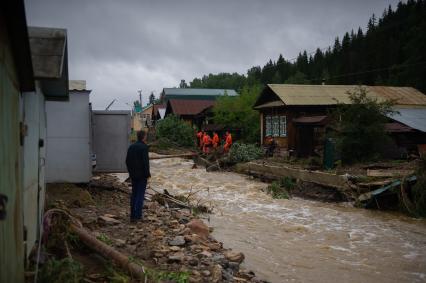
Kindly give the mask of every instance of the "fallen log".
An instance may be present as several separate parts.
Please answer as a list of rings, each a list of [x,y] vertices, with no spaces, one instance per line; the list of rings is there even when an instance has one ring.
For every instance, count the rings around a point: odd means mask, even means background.
[[[186,153],[184,154],[167,155],[155,156],[150,156],[149,159],[152,160],[159,159],[176,158],[180,158],[184,157],[191,158],[197,155],[196,153]]]
[[[105,259],[111,259],[115,264],[129,272],[131,276],[135,278],[144,279],[146,275],[145,272],[144,267],[133,262],[126,256],[119,252],[113,248],[100,241],[93,236],[84,229],[72,223],[70,226],[72,230],[87,247],[102,255]]]

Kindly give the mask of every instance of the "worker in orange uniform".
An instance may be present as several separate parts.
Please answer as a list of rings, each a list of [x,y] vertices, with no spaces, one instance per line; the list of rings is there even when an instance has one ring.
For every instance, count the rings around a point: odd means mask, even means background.
[[[228,131],[227,130],[226,135],[224,148],[224,152],[229,152],[229,150],[232,145],[232,136],[230,132]]]
[[[219,146],[220,140],[218,134],[215,132],[214,132],[212,141],[213,145],[214,150],[215,149]]]
[[[200,129],[196,135],[197,139],[197,145],[200,149],[201,148],[201,144],[203,135],[203,133]]]
[[[212,140],[210,136],[206,133],[205,134],[203,138],[203,152],[207,154],[210,152],[210,148],[212,143]]]

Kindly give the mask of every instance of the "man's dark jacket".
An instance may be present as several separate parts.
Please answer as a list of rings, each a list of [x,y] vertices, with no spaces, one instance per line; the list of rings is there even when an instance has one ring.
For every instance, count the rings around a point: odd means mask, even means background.
[[[150,172],[149,163],[148,146],[143,142],[138,141],[130,146],[127,153],[126,159],[126,163],[129,174],[131,179],[136,180],[144,179],[151,177]]]

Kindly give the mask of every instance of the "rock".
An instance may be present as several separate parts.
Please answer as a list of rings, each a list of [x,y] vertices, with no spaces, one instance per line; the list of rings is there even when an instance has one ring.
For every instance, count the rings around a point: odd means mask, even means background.
[[[213,243],[208,243],[208,247],[213,251],[220,251],[222,248],[222,244],[218,242],[211,242]]]
[[[170,251],[177,252],[175,251],[179,251],[182,249],[177,246],[171,246],[170,249]]]
[[[223,270],[222,273],[223,280],[224,278],[226,281],[227,282],[232,281],[234,277],[233,274],[232,270]]]
[[[178,221],[180,224],[187,224],[190,220],[189,218],[185,216],[181,216]]]
[[[176,237],[169,241],[169,245],[174,246],[181,246],[185,245],[186,242],[184,237],[182,236],[176,236]]]
[[[115,245],[118,247],[122,247],[125,246],[126,242],[125,240],[120,239],[116,239],[115,241]]]
[[[239,270],[240,264],[236,262],[229,262],[228,267],[229,265],[229,269],[230,269],[235,273],[237,273]]]
[[[168,256],[168,261],[171,262],[182,262],[184,258],[184,253],[182,252],[177,252],[173,254]]]
[[[210,252],[206,251],[202,251],[198,256],[200,257],[204,257],[208,258],[212,257],[212,254]]]
[[[215,254],[212,256],[212,260],[216,263],[223,265],[227,263],[228,262],[223,254]]]
[[[192,234],[196,234],[200,236],[201,238],[206,239],[208,238],[209,234],[209,228],[202,220],[198,219],[193,219],[186,225],[191,231]]]
[[[198,283],[203,282],[202,278],[200,274],[196,275],[191,275],[189,279],[189,282],[192,283]]]
[[[245,257],[243,253],[239,252],[237,252],[230,250],[225,252],[224,255],[228,260],[232,262],[236,262],[241,263],[244,259]]]
[[[160,229],[157,229],[153,231],[152,234],[157,237],[162,237],[166,234],[165,233],[164,231]]]
[[[115,219],[119,218],[115,215],[111,214],[104,214],[103,216]]]
[[[120,221],[110,217],[103,215],[104,216],[99,216],[98,219],[102,222],[108,225],[116,225],[122,222],[120,222]]]
[[[197,266],[199,262],[198,260],[192,257],[190,259],[189,257],[188,264],[192,266]]]
[[[199,276],[201,275],[199,271],[195,270],[192,270],[191,274],[192,272],[192,275]]]
[[[207,277],[211,275],[211,272],[208,270],[204,270],[201,272],[203,276]]]
[[[196,234],[191,234],[193,235],[185,235],[184,238],[187,242],[190,242],[196,244],[200,243],[202,241],[201,237]]]
[[[217,264],[215,265],[214,265],[211,271],[212,276],[211,277],[211,282],[216,283],[222,280],[223,271],[222,267],[218,264]],[[232,274],[231,277],[229,281],[233,280],[232,279]]]

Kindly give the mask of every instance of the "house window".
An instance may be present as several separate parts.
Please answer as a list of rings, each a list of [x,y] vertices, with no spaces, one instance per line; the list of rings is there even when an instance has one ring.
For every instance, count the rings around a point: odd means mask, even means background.
[[[266,116],[266,125],[265,129],[266,128],[265,132],[266,136],[268,136],[272,135],[272,116],[268,116],[270,115]]]
[[[287,135],[287,129],[286,116],[280,116],[280,136],[282,137],[286,137]]]
[[[280,122],[279,116],[273,116],[272,121],[273,133],[271,134],[275,137],[281,136],[280,135],[279,131],[280,129],[279,121]]]
[[[287,135],[287,131],[286,116],[282,115],[276,115],[272,116],[268,114],[265,118],[265,135],[267,136],[280,137],[286,137]]]

